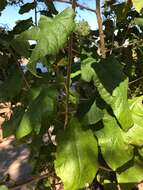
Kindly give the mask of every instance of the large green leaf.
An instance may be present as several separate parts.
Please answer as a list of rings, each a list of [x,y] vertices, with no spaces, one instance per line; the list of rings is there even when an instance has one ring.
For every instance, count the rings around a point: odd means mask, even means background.
[[[115,118],[111,116],[107,113],[105,113],[103,119],[104,128],[103,128],[96,132],[96,135],[98,139],[99,146],[101,147],[101,151],[105,160],[110,167],[114,170],[115,170],[119,167],[120,167],[127,162],[132,159],[133,155],[133,148],[132,146],[127,144],[125,140],[125,133],[119,126]]]
[[[36,75],[36,71],[35,66],[37,62],[37,61],[41,60],[44,56],[49,55],[56,55],[54,54],[58,53],[59,49],[63,47],[68,38],[70,34],[73,30],[75,25],[74,22],[73,17],[74,19],[74,12],[72,9],[68,8],[69,9],[66,9],[62,12],[53,18],[48,17],[44,16],[41,16],[38,25],[38,27],[34,27],[27,31],[23,33],[19,36],[19,38],[27,40],[36,40],[37,42],[37,44],[33,51],[30,59],[30,64],[29,62],[28,67],[31,72]]]
[[[76,190],[84,187],[88,184],[91,183],[95,176],[97,171],[98,171],[98,151],[97,142],[95,138],[90,130],[84,131],[83,131],[79,122],[76,118],[72,118],[69,124],[69,125],[66,130],[59,135],[57,151],[56,159],[55,163],[55,167],[57,175],[60,177],[64,184],[64,189],[67,190]]]
[[[128,130],[133,124],[131,113],[131,110],[130,112],[127,98],[128,80],[122,71],[122,68],[119,62],[112,56],[104,60],[99,63],[97,63],[92,65],[94,69],[95,73],[93,77],[94,83],[97,88],[99,92],[99,93],[106,103],[110,105],[113,111],[121,126],[124,130]]]
[[[143,1],[141,0],[132,0],[134,6],[137,11],[140,12],[142,10],[143,6]]]
[[[32,131],[36,133],[37,134],[39,134],[41,126],[42,118],[46,116],[48,120],[49,119],[50,121],[50,117],[53,116],[55,109],[55,104],[57,93],[55,89],[45,88],[43,88],[41,92],[37,98],[29,105],[29,108],[25,113],[21,121],[18,129],[16,133],[17,138],[19,139],[31,133]]]
[[[142,137],[143,131],[143,105],[142,100],[143,102],[143,96],[139,97],[137,97],[130,100],[129,101],[130,108],[132,112],[132,117],[134,122],[134,126],[132,128],[131,127],[127,133],[127,137],[126,138],[128,143],[131,144],[138,146],[143,146],[143,135]]]
[[[95,124],[102,119],[103,115],[103,111],[97,106],[96,101],[91,105],[91,106],[89,110],[85,115],[83,119],[83,125],[91,125]]]
[[[132,162],[131,162],[129,167],[125,170],[120,173],[117,174],[117,178],[119,183],[137,183],[141,181],[142,181],[143,177],[143,160],[141,160],[137,155]]]
[[[132,98],[134,99],[129,99],[129,103],[130,109],[132,113],[132,116],[134,123],[138,125],[143,127],[143,118],[142,120],[143,116],[143,96],[139,96],[141,97]]]
[[[95,59],[91,58],[93,57],[89,57],[81,62],[81,78],[87,82],[89,82],[93,79],[94,71],[92,67],[91,68],[92,63],[95,63]]]
[[[19,14],[22,14],[26,13],[35,8],[35,3],[34,2],[32,3],[27,3],[20,7]]]

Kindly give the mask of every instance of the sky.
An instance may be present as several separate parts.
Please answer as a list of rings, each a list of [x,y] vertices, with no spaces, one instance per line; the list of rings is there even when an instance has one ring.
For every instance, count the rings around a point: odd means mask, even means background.
[[[18,14],[19,8],[20,7],[14,6],[7,6],[7,8],[3,11],[1,16],[0,17],[0,23],[1,27],[2,25],[6,26],[11,29],[15,26],[15,22],[18,20],[21,20],[26,19],[30,17],[33,17],[34,20],[34,11],[32,10],[28,13],[26,13],[22,15]],[[77,21],[81,20],[85,19],[84,20],[88,21],[88,22],[90,26],[93,30],[97,28],[97,24],[96,17],[95,13],[84,10],[79,10],[81,9],[77,8],[77,14],[76,19]],[[89,7],[93,9],[95,9],[95,0],[79,0],[78,2]],[[65,8],[70,6],[69,4],[59,3],[60,2],[55,2],[55,5],[58,11],[60,12],[65,9]],[[32,2],[32,0],[25,0],[25,2]]]

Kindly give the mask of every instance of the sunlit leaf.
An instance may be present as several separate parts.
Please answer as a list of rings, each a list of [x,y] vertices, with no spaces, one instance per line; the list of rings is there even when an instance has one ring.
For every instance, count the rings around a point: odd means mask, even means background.
[[[19,38],[27,40],[36,40],[37,42],[37,44],[33,51],[30,59],[30,63],[28,65],[29,70],[34,74],[36,75],[36,71],[35,66],[37,62],[37,61],[41,60],[44,56],[49,55],[55,55],[64,45],[68,38],[70,34],[73,30],[75,25],[74,22],[73,17],[74,19],[74,12],[72,9],[68,8],[69,9],[66,9],[62,12],[53,18],[48,17],[44,16],[41,16],[38,25],[38,27],[34,27],[27,31],[23,33],[19,36]]]
[[[64,184],[64,189],[67,190],[76,190],[84,187],[88,184],[92,182],[98,169],[98,149],[96,140],[91,131],[89,130],[86,131],[82,130],[81,126],[79,122],[76,118],[73,118],[70,122],[70,123],[66,130],[60,134],[58,141],[57,154],[56,156],[55,167],[57,175],[60,177]]]
[[[143,1],[141,0],[132,0],[134,6],[137,11],[140,12],[142,10],[143,6]]]
[[[128,79],[123,73],[120,63],[112,56],[107,59],[98,63],[92,65],[94,69],[95,73],[93,76],[94,83],[97,88],[99,93],[106,103],[110,105],[112,109],[122,128],[127,131],[127,130],[133,126],[133,123],[130,109],[129,108],[127,97],[128,83]]]
[[[95,124],[102,119],[103,115],[103,111],[97,106],[96,101],[92,104],[92,105],[89,110],[85,115],[83,119],[83,124],[86,125],[91,125]]]
[[[103,119],[104,128],[103,128],[99,130],[95,133],[98,139],[99,146],[101,147],[101,151],[105,160],[110,167],[114,170],[115,170],[119,167],[120,167],[127,162],[132,159],[133,155],[133,148],[132,146],[127,144],[125,140],[125,133],[119,126],[115,118],[111,116],[107,113],[105,113]]]
[[[130,100],[129,101],[130,108],[132,112],[132,117],[134,122],[134,126],[130,129],[129,130],[127,133],[127,137],[126,138],[128,143],[131,144],[138,146],[143,146],[143,134],[142,136],[143,132],[143,105],[142,100],[143,102],[143,96],[139,96],[141,97],[137,97]]]
[[[90,57],[86,59],[81,62],[81,78],[87,82],[89,82],[93,79],[94,71],[92,67],[91,68],[92,63],[95,63],[95,59],[94,59],[91,57]]]
[[[117,178],[119,183],[139,183],[143,178],[143,164],[142,160],[138,157],[136,156],[133,161],[131,161],[128,168],[127,167],[125,171],[124,169],[120,174],[118,171]]]

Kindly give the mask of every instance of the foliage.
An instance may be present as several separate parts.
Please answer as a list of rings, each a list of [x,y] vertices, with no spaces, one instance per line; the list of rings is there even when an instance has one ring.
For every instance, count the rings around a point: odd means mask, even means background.
[[[99,53],[99,30],[94,31],[90,31],[88,24],[84,21],[76,24],[74,20],[75,14],[73,10],[69,8],[58,14],[54,6],[53,2],[45,4],[49,8],[45,15],[41,15],[37,26],[35,27],[31,18],[17,22],[16,26],[10,32],[4,29],[0,30],[0,101],[5,102],[10,101],[13,106],[13,113],[9,121],[5,121],[2,127],[4,132],[5,137],[15,133],[18,142],[26,143],[30,141],[29,146],[31,150],[30,161],[34,174],[40,173],[48,166],[49,175],[59,177],[62,181],[65,190],[73,190],[82,189],[86,187],[92,188],[95,182],[100,181],[103,186],[106,182],[114,184],[123,183],[139,183],[143,178],[142,163],[143,165],[143,140],[142,136],[143,132],[143,86],[142,82],[143,68],[143,33],[142,22],[143,24],[142,12],[143,4],[137,0],[133,0],[134,10],[130,2],[108,1],[104,3],[104,25],[105,43],[107,50],[107,54],[104,60]],[[67,86],[67,80],[68,60],[72,58],[69,53],[70,48],[73,50],[72,55],[79,61],[73,61],[71,68],[70,88],[68,93]],[[20,7],[19,13],[24,14],[32,9],[36,8],[37,4],[31,3],[27,3]],[[28,72],[23,72],[20,62],[22,57],[26,57],[28,61]],[[48,70],[45,74],[36,69],[37,62],[42,62]],[[69,105],[69,122],[65,129],[66,103]],[[52,189],[53,183],[47,178],[48,182],[43,181],[44,188]],[[6,7],[7,1],[0,2],[0,12]],[[69,40],[72,35],[73,39],[73,48],[69,47]],[[48,144],[43,140],[48,133]],[[30,45],[29,40],[34,40],[34,45]],[[56,140],[51,139],[55,134]],[[42,187],[38,183],[36,188]],[[51,133],[51,127],[54,127]],[[69,97],[68,103],[67,96]]]

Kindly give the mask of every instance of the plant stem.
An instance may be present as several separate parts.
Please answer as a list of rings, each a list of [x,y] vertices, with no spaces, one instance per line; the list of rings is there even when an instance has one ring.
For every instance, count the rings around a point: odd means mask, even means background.
[[[23,71],[21,69],[20,64],[15,56],[15,55],[12,49],[10,48],[9,47],[9,52],[10,52],[14,60],[18,67],[20,72],[21,72],[23,80],[24,80],[25,84],[26,85],[29,90],[30,88],[30,86],[25,76],[24,75]]]
[[[35,24],[37,27],[38,22],[37,24],[37,0],[34,0],[35,6],[35,10],[34,8],[35,14]]]
[[[96,13],[98,25],[99,30],[100,44],[100,48],[101,56],[104,58],[106,58],[106,53],[105,42],[103,28],[103,23],[101,13],[100,4],[100,0],[96,0]]]
[[[117,190],[122,190],[120,185],[118,183],[117,186]]]
[[[67,73],[66,88],[66,99],[65,114],[65,119],[64,128],[66,128],[68,124],[69,118],[69,95],[70,91],[69,93],[70,89],[70,80],[71,68],[73,55],[72,51],[73,43],[73,34],[71,34],[69,41],[68,56],[68,60]],[[76,0],[72,0],[72,7],[75,12],[76,6]]]
[[[9,186],[9,189],[11,190],[15,190],[22,187],[23,185],[27,185],[32,183],[35,182],[36,182],[42,179],[49,178],[47,177],[52,176],[48,173],[45,173],[45,174],[38,176],[31,177],[33,178],[24,182],[20,182],[20,183]]]

